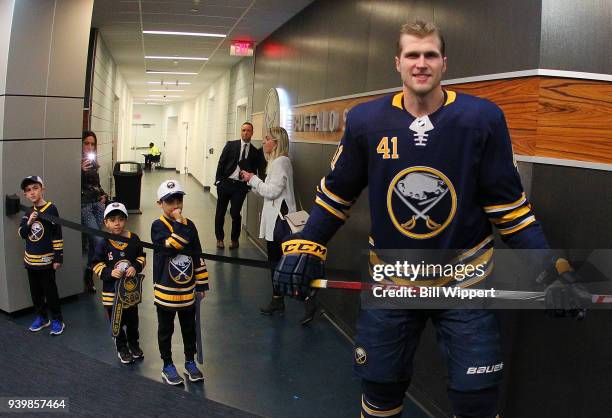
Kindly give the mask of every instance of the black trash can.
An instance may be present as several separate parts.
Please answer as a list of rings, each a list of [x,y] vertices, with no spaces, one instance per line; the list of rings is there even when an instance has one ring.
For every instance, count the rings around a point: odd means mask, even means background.
[[[116,200],[124,204],[129,213],[142,213],[140,210],[141,183],[143,171],[140,163],[131,161],[121,161],[115,163],[113,173],[115,184]]]

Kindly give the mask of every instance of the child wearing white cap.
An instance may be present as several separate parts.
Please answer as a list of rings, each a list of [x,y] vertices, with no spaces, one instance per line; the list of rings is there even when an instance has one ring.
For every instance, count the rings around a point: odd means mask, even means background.
[[[112,313],[117,291],[116,287],[118,282],[123,276],[132,277],[143,271],[146,263],[146,256],[141,246],[132,243],[116,241],[109,239],[103,239],[97,243],[91,266],[93,273],[103,281],[102,302],[106,310],[108,318],[112,323]],[[115,343],[119,360],[124,364],[132,363],[136,359],[142,359],[144,355],[139,345],[139,327],[138,304],[122,310],[119,334],[115,338]],[[124,205],[118,202],[111,202],[104,210],[104,224],[107,230],[112,234],[140,241],[137,235],[125,229],[128,213]]]
[[[172,361],[171,342],[174,329],[174,318],[178,312],[183,339],[185,359],[185,369],[190,381],[203,380],[203,375],[194,362],[196,351],[196,326],[195,311],[196,291],[202,298],[208,288],[208,273],[203,258],[182,253],[201,253],[201,245],[195,224],[182,215],[184,190],[177,180],[165,180],[159,187],[157,193],[157,202],[162,211],[162,216],[152,223],[151,234],[153,243],[176,251],[165,251],[155,250],[153,259],[154,301],[157,308],[158,324],[158,341],[161,357],[163,361],[162,377],[168,384],[177,385],[184,383]]]
[[[27,210],[21,220],[18,233],[25,241],[24,265],[27,270],[32,300],[37,315],[29,330],[35,332],[51,326],[50,335],[60,335],[65,327],[60,306],[60,302],[56,282],[55,271],[60,268],[63,262],[63,243],[61,226],[47,220],[39,218],[39,214],[46,214],[58,217],[59,213],[55,205],[51,202],[45,201],[44,196],[45,187],[41,177],[34,175],[23,178],[21,188],[26,198],[34,205]],[[52,321],[49,320],[48,311],[52,314]]]

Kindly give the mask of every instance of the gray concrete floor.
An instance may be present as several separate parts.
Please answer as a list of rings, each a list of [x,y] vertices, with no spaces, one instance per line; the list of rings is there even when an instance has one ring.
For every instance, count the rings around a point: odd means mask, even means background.
[[[327,320],[320,316],[307,327],[301,327],[298,322],[304,312],[301,303],[286,299],[287,309],[283,317],[266,317],[259,314],[259,307],[267,303],[271,294],[270,276],[266,270],[207,261],[210,277],[210,291],[203,302],[202,319],[205,361],[202,368],[205,378],[203,383],[168,388],[168,390],[184,390],[247,411],[269,417],[358,417],[360,408],[360,382],[352,373],[352,346]],[[67,329],[56,341],[118,368],[128,368],[141,375],[159,381],[162,365],[156,339],[157,324],[156,311],[152,301],[152,252],[147,249],[147,261],[144,300],[139,306],[141,345],[145,353],[145,360],[125,367],[118,361],[98,292],[94,295],[82,295],[63,304],[63,310]],[[239,250],[216,250],[214,228],[215,199],[192,178],[170,171],[162,170],[144,174],[142,184],[141,215],[130,215],[127,227],[149,243],[151,222],[162,214],[155,202],[156,189],[164,179],[177,179],[185,186],[184,214],[196,223],[204,252],[265,260],[262,253],[242,233]],[[177,318],[172,346],[174,360],[179,372],[183,371],[183,347]],[[407,400],[405,406],[405,417],[426,417],[421,411]],[[17,317],[15,321],[27,326],[32,319],[30,314]],[[229,237],[230,217],[226,217],[226,237]],[[37,334],[32,338],[50,338],[46,332]]]

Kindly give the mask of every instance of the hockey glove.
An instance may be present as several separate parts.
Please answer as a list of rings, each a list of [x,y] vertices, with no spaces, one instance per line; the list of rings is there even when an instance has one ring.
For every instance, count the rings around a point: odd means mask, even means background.
[[[571,317],[580,320],[585,318],[586,314],[586,309],[591,303],[592,299],[591,295],[580,283],[580,278],[574,271],[566,259],[560,258],[555,261],[553,274],[557,274],[555,279],[545,290],[545,306],[549,315],[555,317]]]
[[[273,284],[275,291],[280,293],[285,294],[297,299],[303,300],[312,295],[316,291],[309,286],[312,280],[324,278],[324,263],[327,251],[326,247],[315,242],[303,239],[300,234],[292,234],[282,244],[283,255],[276,267],[273,278]]]

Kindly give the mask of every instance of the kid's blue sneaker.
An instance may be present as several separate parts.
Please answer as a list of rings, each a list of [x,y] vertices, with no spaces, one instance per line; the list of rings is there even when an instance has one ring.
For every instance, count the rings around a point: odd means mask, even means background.
[[[41,316],[37,316],[34,321],[29,328],[29,331],[34,332],[40,331],[42,329],[48,327],[51,323],[48,318],[47,320]]]
[[[53,335],[60,335],[63,331],[65,327],[65,325],[62,321],[54,319],[51,323],[51,329],[50,334]]]
[[[179,385],[184,383],[183,379],[179,375],[174,364],[170,364],[162,369],[162,377],[167,384],[174,385]]]
[[[185,369],[190,381],[194,382],[197,381],[205,379],[202,373],[198,368],[194,360],[190,360],[190,361],[185,362]]]

